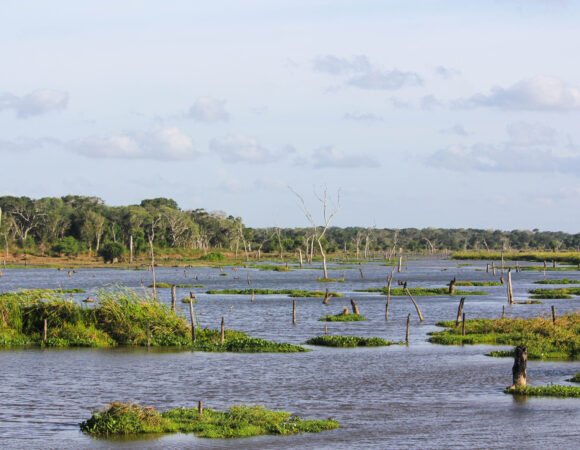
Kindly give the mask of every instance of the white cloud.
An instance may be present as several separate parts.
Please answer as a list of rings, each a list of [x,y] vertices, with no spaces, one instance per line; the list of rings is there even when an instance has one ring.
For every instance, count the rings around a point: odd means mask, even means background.
[[[454,134],[460,136],[468,136],[470,133],[465,129],[463,125],[459,124],[456,124],[451,127],[443,129],[440,130],[440,133],[445,134]]]
[[[175,127],[159,127],[147,132],[125,132],[103,137],[99,136],[90,137],[71,142],[66,145],[68,149],[76,153],[91,157],[102,158],[139,159],[164,160],[183,160],[190,159],[198,155],[191,138]]]
[[[228,121],[231,115],[225,110],[225,101],[212,98],[212,97],[203,96],[197,98],[194,104],[190,107],[187,116],[197,121],[211,123],[213,122]]]
[[[374,159],[365,155],[348,155],[336,149],[332,146],[325,146],[314,150],[312,157],[314,168],[346,168],[375,167],[379,167],[380,163]]]
[[[361,113],[359,114],[355,113],[346,113],[343,117],[344,119],[367,123],[383,122],[383,117],[379,116],[372,113]]]
[[[580,110],[580,89],[570,85],[557,78],[544,76],[537,76],[521,81],[507,88],[495,86],[488,95],[480,93],[469,98],[456,101],[455,106],[460,108],[493,107],[506,110],[555,111]]]
[[[0,110],[13,110],[19,118],[27,118],[33,116],[41,115],[49,112],[63,110],[67,107],[68,101],[68,93],[64,91],[45,89],[38,89],[21,97],[8,93],[0,94]]]
[[[414,86],[422,84],[422,80],[417,73],[402,71],[395,69],[386,71],[372,64],[366,55],[362,55],[354,56],[350,59],[346,58],[342,58],[332,55],[316,57],[312,65],[315,71],[336,76],[346,76],[345,84],[367,90],[394,90],[399,89],[405,86]]]
[[[235,134],[222,138],[215,138],[210,141],[210,149],[220,156],[224,162],[233,163],[242,162],[260,164],[269,163],[279,159],[280,155],[274,155],[271,151],[264,147],[254,138],[239,134]]]

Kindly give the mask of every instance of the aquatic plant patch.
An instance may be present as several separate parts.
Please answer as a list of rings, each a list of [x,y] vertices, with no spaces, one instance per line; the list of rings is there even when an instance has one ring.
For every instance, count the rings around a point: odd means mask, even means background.
[[[311,338],[306,341],[306,344],[320,346],[339,347],[343,347],[347,348],[352,347],[365,347],[388,346],[392,345],[392,342],[376,337],[367,338],[354,336],[316,336],[318,337]]]
[[[365,317],[359,314],[351,314],[353,313],[346,314],[343,312],[336,315],[327,315],[319,319],[319,321],[328,322],[344,322],[363,321],[367,320]]]
[[[223,290],[209,290],[205,292],[208,294],[235,295],[287,295],[291,297],[301,298],[306,297],[323,297],[326,295],[326,291],[312,291],[293,289],[281,289],[277,290],[269,289],[225,289]],[[343,294],[336,292],[328,292],[334,297],[343,297]]]
[[[580,280],[570,279],[564,278],[566,279],[554,280],[545,280],[535,281],[534,284],[554,284],[558,285],[567,284],[580,284]]]
[[[455,285],[458,286],[501,286],[504,284],[500,282],[483,281],[485,282],[477,281],[456,281]]]
[[[533,294],[531,297],[533,299],[570,299],[574,297],[580,295],[580,287],[571,287],[567,288],[558,288],[554,289],[544,288],[540,288],[528,290],[528,293]]]
[[[570,378],[565,381],[580,383],[580,372],[576,373],[575,374],[572,378]]]
[[[449,294],[449,288],[426,288],[417,287],[415,288],[408,288],[412,296],[433,296],[452,295],[456,296],[481,295],[488,295],[488,292],[478,291],[469,291],[455,290],[453,294]],[[355,290],[355,292],[373,292],[387,295],[388,289],[386,286],[381,288],[372,288],[359,290]],[[391,296],[407,296],[407,292],[402,288],[391,288]]]
[[[465,335],[462,335],[462,324],[456,325],[455,321],[438,322],[437,326],[445,326],[446,330],[430,333],[429,342],[438,344],[449,345],[478,344],[527,345],[528,359],[580,359],[580,313],[568,313],[557,318],[555,325],[551,319],[539,317],[527,319],[513,319],[509,318],[491,319],[479,319],[465,320]],[[497,351],[487,354],[491,356],[513,356],[513,351]]]
[[[90,418],[79,425],[82,432],[95,437],[107,437],[123,435],[136,435],[148,433],[194,433],[197,437],[218,439],[219,438],[238,438],[265,435],[289,435],[299,433],[318,432],[339,428],[339,423],[331,419],[325,420],[304,420],[287,412],[267,410],[261,406],[232,406],[228,411],[219,411],[207,408],[202,413],[196,408],[177,408],[160,413],[153,408],[118,402],[113,402],[100,411],[95,411]]]
[[[549,262],[553,261],[574,264],[580,264],[580,252],[522,252],[520,253],[504,253],[503,256],[504,260],[521,261],[530,261],[541,262],[545,261]],[[501,252],[490,252],[463,251],[459,252],[454,252],[451,257],[452,259],[461,260],[487,260],[491,261],[496,260],[501,260],[502,256]]]
[[[529,386],[529,385],[517,387],[514,389],[505,389],[504,393],[508,394],[526,396],[554,397],[569,398],[576,398],[580,397],[580,387],[556,385],[551,384],[547,386]]]

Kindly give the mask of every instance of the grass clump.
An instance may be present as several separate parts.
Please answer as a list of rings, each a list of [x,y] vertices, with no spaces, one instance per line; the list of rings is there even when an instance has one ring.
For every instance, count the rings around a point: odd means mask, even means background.
[[[365,321],[366,319],[365,317],[359,314],[346,313],[344,311],[336,315],[327,315],[319,319],[319,321],[328,322],[346,322],[361,321]]]
[[[580,280],[569,279],[565,278],[566,279],[554,280],[545,280],[535,281],[534,284],[555,284],[559,285],[564,284],[580,284]]]
[[[449,294],[448,288],[424,288],[419,287],[415,288],[408,288],[412,296],[431,296],[452,295],[456,296],[459,295],[463,296],[472,295],[488,295],[488,292],[478,291],[469,291],[455,290],[453,294]],[[381,288],[372,288],[360,290],[355,290],[355,292],[375,292],[387,295],[388,289],[386,286]],[[391,288],[391,296],[407,296],[407,293],[404,288]]]
[[[196,343],[190,347],[193,351],[216,352],[258,353],[287,353],[304,352],[308,350],[300,346],[284,343],[277,343],[258,338],[251,337],[242,332],[234,330],[226,330],[225,335],[224,344],[221,343],[221,330],[198,329]]]
[[[312,291],[293,289],[281,289],[277,290],[269,289],[225,289],[223,290],[210,290],[205,292],[208,294],[235,295],[251,295],[252,293],[255,295],[287,295],[291,297],[301,298],[308,297],[325,297],[325,291]],[[329,292],[334,297],[343,297],[343,294],[335,292]]]
[[[578,372],[571,378],[566,380],[566,381],[580,383],[580,372]]]
[[[197,288],[204,287],[204,285],[199,285],[183,284],[174,285],[177,287],[175,288]],[[171,288],[173,285],[169,283],[159,282],[160,283],[156,283],[156,288],[161,288],[159,289],[166,288]],[[147,286],[149,287],[147,288],[153,288],[153,284],[151,284]]]
[[[538,262],[549,261],[555,261],[563,263],[576,264],[580,264],[580,252],[522,252],[520,253],[504,253],[503,256],[504,260],[523,261],[533,261]],[[502,256],[501,252],[468,251],[463,251],[461,252],[455,252],[451,257],[452,259],[463,260],[501,260]]]
[[[118,402],[114,402],[102,410],[93,412],[92,417],[80,424],[81,431],[94,437],[105,437],[123,435],[135,435],[147,433],[194,433],[197,437],[208,438],[238,438],[265,435],[287,435],[308,432],[319,432],[339,428],[339,423],[333,420],[304,420],[287,412],[267,410],[261,406],[233,406],[227,411],[204,409],[202,416],[197,409],[178,408],[159,413],[153,408]]]
[[[342,282],[346,281],[342,279],[324,278],[320,278],[314,281],[324,283],[329,282]]]
[[[570,398],[576,398],[580,397],[580,387],[555,385],[551,384],[547,386],[529,386],[529,385],[518,387],[512,389],[508,388],[504,390],[504,393],[515,395],[530,396],[555,397]]]
[[[392,342],[376,337],[367,338],[354,336],[317,336],[306,341],[306,344],[319,346],[340,347],[346,348],[355,347],[366,347],[387,346],[392,345]]]
[[[199,258],[201,261],[212,262],[224,261],[226,259],[224,255],[222,253],[218,252],[211,252],[205,255],[204,255]]]
[[[570,299],[574,296],[580,295],[580,287],[574,287],[570,288],[564,288],[552,289],[544,288],[532,289],[528,291],[530,294],[534,294],[530,297],[533,299]]]
[[[449,345],[478,344],[526,345],[529,359],[541,360],[546,359],[580,359],[580,313],[568,313],[558,318],[554,326],[551,319],[544,318],[516,319],[505,318],[495,319],[481,319],[465,320],[465,336],[462,335],[462,323],[456,326],[455,321],[438,322],[438,326],[446,327],[446,330],[430,333],[429,342],[438,344]],[[487,354],[491,356],[513,356],[513,351],[497,351]]]

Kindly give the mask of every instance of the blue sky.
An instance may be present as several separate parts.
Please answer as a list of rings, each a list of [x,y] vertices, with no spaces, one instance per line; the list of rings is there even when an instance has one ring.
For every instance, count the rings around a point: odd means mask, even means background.
[[[580,183],[580,66],[577,61],[580,17],[579,2],[562,0],[418,1],[139,1],[4,1],[0,3],[0,168],[0,194],[35,197],[75,194],[100,196],[110,205],[128,204],[157,196],[173,197],[184,209],[201,207],[240,216],[251,226],[307,226],[289,186],[303,195],[316,215],[320,210],[313,191],[327,185],[329,194],[341,189],[341,207],[334,224],[386,227],[458,227],[579,231]]]

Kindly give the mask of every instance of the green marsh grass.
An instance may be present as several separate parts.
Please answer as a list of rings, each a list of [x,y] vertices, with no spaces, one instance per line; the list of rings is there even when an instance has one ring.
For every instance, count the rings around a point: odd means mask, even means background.
[[[365,317],[359,314],[354,314],[352,313],[346,314],[343,312],[336,315],[327,315],[317,320],[327,322],[344,322],[363,321],[367,320]]]
[[[419,287],[415,288],[408,288],[412,296],[431,296],[452,295],[456,296],[479,295],[488,295],[488,292],[478,291],[469,291],[455,290],[453,294],[449,294],[448,288],[424,288]],[[355,292],[375,292],[387,295],[388,289],[386,286],[381,288],[374,288],[359,290],[355,290]],[[407,292],[402,288],[391,288],[391,296],[407,296]]]
[[[529,359],[541,360],[546,359],[569,359],[576,360],[580,359],[580,313],[568,313],[557,318],[555,326],[551,319],[539,317],[527,319],[512,319],[508,318],[492,319],[479,319],[465,320],[465,336],[462,335],[462,324],[456,325],[454,321],[437,322],[437,326],[445,327],[445,330],[431,333],[428,342],[447,345],[479,344],[526,345]],[[487,354],[491,356],[513,356],[513,351],[497,351]]]
[[[123,435],[136,435],[148,433],[194,433],[197,437],[217,439],[222,438],[239,438],[264,435],[289,435],[298,433],[317,432],[339,428],[339,423],[333,420],[304,420],[287,412],[267,410],[261,406],[233,406],[225,412],[205,408],[201,417],[197,408],[177,408],[160,413],[153,408],[113,401],[110,405],[99,411],[94,411],[90,418],[79,425],[82,432],[97,437],[107,437]]]
[[[529,386],[529,385],[518,387],[514,389],[505,388],[504,393],[515,395],[528,396],[554,397],[569,398],[576,398],[580,397],[580,387],[572,386],[564,386],[551,384],[547,386]]]
[[[235,295],[250,295],[254,292],[254,295],[287,295],[290,297],[300,298],[309,297],[324,297],[326,293],[323,291],[312,291],[293,289],[281,289],[277,290],[267,289],[226,289],[222,290],[210,290],[205,292],[208,294]],[[343,294],[336,292],[329,292],[335,297],[343,297]]]
[[[340,347],[348,348],[355,347],[366,347],[387,346],[392,345],[392,342],[376,337],[367,338],[354,336],[317,336],[306,341],[306,344],[319,346]]]

